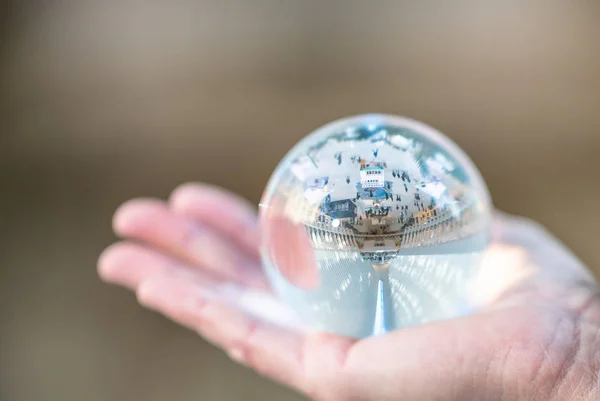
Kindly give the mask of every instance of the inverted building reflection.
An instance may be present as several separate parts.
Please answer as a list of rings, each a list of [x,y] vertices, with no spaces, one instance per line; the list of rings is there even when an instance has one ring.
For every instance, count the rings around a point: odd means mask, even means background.
[[[310,244],[316,264],[296,266],[294,276],[285,273],[289,268],[273,261],[269,273],[277,289],[284,292],[302,313],[323,329],[356,337],[361,337],[391,329],[459,315],[469,309],[469,286],[482,251],[488,243],[486,209],[466,174],[451,156],[417,133],[393,127],[366,126],[353,128],[330,136],[306,149],[295,158],[279,178],[278,187],[264,213],[263,223],[268,226],[270,219],[289,219],[295,227],[302,230],[306,240],[301,243]],[[319,285],[309,291],[294,283],[298,268],[319,277]],[[281,231],[274,234],[279,238],[291,238],[284,245],[299,255],[303,250],[297,248],[298,238]]]

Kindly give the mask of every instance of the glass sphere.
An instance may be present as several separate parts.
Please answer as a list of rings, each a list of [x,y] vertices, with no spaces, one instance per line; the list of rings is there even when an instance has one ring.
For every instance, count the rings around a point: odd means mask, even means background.
[[[468,314],[473,308],[473,282],[478,272],[482,254],[490,240],[491,201],[485,183],[469,158],[445,136],[420,122],[401,117],[369,114],[347,118],[325,125],[303,139],[281,161],[270,179],[260,204],[261,255],[265,272],[278,295],[315,329],[358,338],[384,333],[398,328]]]

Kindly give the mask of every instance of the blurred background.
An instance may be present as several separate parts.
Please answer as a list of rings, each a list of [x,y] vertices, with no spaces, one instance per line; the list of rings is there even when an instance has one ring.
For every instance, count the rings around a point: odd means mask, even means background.
[[[3,1],[0,16],[0,227],[0,400],[148,400],[302,400],[300,396],[267,381],[233,363],[194,334],[137,305],[132,293],[100,283],[95,271],[96,257],[114,238],[110,227],[112,211],[124,200],[138,196],[166,197],[172,188],[185,181],[205,181],[223,186],[257,203],[267,179],[278,161],[300,138],[322,124],[344,116],[368,112],[398,113],[426,122],[450,136],[471,155],[487,181],[496,205],[509,212],[529,216],[545,224],[591,267],[600,272],[597,235],[600,168],[600,2],[588,1],[381,2],[377,1],[157,1],[109,0],[92,2]]]

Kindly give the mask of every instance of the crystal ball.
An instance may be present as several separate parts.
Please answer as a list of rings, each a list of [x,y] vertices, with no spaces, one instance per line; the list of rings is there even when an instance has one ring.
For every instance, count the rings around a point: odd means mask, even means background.
[[[468,314],[474,309],[473,290],[484,250],[489,243],[492,205],[486,185],[473,163],[459,147],[441,133],[420,122],[397,116],[370,114],[346,118],[327,124],[307,136],[288,152],[271,176],[260,203],[260,251],[264,269],[274,291],[313,329],[358,338],[381,334],[399,328]]]

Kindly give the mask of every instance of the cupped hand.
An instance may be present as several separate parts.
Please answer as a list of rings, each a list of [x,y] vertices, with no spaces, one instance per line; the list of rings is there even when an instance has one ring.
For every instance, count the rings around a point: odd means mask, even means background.
[[[124,286],[136,292],[140,303],[197,332],[207,340],[222,348],[235,360],[274,380],[298,390],[317,400],[600,400],[600,298],[593,278],[582,263],[544,229],[529,220],[499,214],[494,218],[492,243],[484,258],[479,293],[482,309],[471,316],[401,329],[385,335],[358,340],[328,334],[305,332],[292,321],[259,319],[244,311],[245,299],[259,300],[270,308],[281,307],[276,316],[281,316],[286,306],[278,305],[261,270],[258,252],[258,230],[255,209],[242,199],[219,188],[202,184],[187,184],[175,190],[168,202],[150,199],[132,199],[119,208],[114,219],[114,229],[124,240],[109,247],[99,259],[99,274],[106,281]]]

